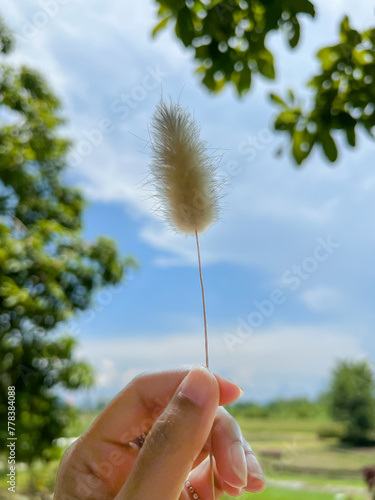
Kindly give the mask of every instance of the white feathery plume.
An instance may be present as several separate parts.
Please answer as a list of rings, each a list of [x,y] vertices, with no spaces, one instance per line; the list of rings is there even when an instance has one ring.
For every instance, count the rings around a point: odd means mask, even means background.
[[[184,233],[193,234],[203,232],[214,222],[218,219],[219,206],[218,202],[219,196],[218,182],[215,176],[216,167],[215,163],[208,153],[206,145],[199,137],[199,126],[189,113],[178,104],[173,103],[167,104],[162,100],[158,105],[152,119],[151,126],[151,140],[152,162],[150,166],[152,181],[156,189],[156,194],[160,202],[161,210],[172,227]]]

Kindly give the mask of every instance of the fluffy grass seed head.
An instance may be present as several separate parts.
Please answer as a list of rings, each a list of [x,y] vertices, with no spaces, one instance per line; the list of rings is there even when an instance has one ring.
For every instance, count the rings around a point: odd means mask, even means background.
[[[167,103],[160,101],[154,113],[151,124],[151,152],[152,160],[150,168],[152,180],[161,209],[169,223],[178,230],[186,234],[204,231],[214,222],[218,219],[219,205],[219,193],[218,182],[215,175],[217,166],[215,160],[208,154],[206,144],[200,138],[200,127],[189,112],[176,103]]]

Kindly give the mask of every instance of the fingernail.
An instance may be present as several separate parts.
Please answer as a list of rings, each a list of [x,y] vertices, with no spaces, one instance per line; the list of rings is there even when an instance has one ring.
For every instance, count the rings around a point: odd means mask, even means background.
[[[244,389],[233,380],[229,377],[225,376],[226,377],[222,376],[220,377],[226,380],[232,384],[236,385],[238,388],[240,392],[240,396],[238,397],[242,397],[243,396],[245,392]]]
[[[248,488],[252,488],[252,491],[258,492],[261,491],[265,488],[266,482],[264,474],[260,465],[256,457],[252,453],[248,453],[246,456],[247,467],[250,478]]]
[[[238,441],[233,443],[230,449],[230,455],[232,468],[235,473],[242,483],[242,485],[246,485],[247,481],[247,466],[246,457],[243,445]]]
[[[189,373],[182,382],[178,393],[191,400],[197,405],[201,407],[205,404],[211,392],[211,384],[208,383],[208,376],[212,377],[212,375],[207,368],[202,365],[198,365],[193,367]]]

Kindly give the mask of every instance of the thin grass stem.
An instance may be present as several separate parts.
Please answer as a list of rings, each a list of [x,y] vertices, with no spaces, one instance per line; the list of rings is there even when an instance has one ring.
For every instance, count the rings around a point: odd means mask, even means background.
[[[205,349],[206,366],[209,370],[209,359],[208,336],[207,325],[206,308],[204,286],[202,273],[202,269],[201,260],[198,233],[199,232],[195,231],[198,259],[199,272],[201,288],[203,309],[204,327]],[[210,468],[210,475],[212,486],[212,500],[215,500],[215,492],[214,471],[214,467],[212,451],[212,432],[210,438],[210,448],[209,452]]]

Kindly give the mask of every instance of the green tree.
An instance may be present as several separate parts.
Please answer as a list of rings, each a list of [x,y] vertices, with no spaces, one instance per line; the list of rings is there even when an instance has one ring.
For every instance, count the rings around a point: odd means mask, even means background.
[[[289,137],[290,149],[295,160],[299,166],[308,156],[315,145],[319,145],[330,162],[335,162],[338,157],[338,148],[333,134],[337,131],[342,132],[349,147],[355,147],[357,143],[356,139],[357,131],[360,127],[373,139],[375,135],[375,29],[367,30],[361,33],[351,28],[349,20],[346,16],[341,24],[340,33],[340,42],[332,46],[323,48],[317,54],[320,64],[320,73],[312,78],[308,84],[311,91],[311,100],[305,104],[294,97],[294,93],[290,92],[285,101],[278,96],[270,96],[282,109],[275,122],[276,130],[286,133]]]
[[[289,46],[294,49],[299,42],[300,34],[299,15],[304,14],[315,17],[314,5],[308,0],[254,0],[250,1],[238,0],[209,1],[193,0],[157,0],[159,7],[158,14],[161,20],[152,33],[155,35],[169,23],[174,22],[176,34],[185,47],[193,48],[195,58],[198,63],[197,72],[202,75],[202,83],[211,91],[218,92],[227,83],[233,84],[240,96],[250,89],[253,75],[259,74],[268,79],[275,79],[274,57],[266,45],[267,35],[272,31],[281,30],[285,33]]]
[[[343,441],[355,445],[367,444],[371,439],[371,434],[375,429],[375,381],[374,374],[368,363],[364,362],[351,362],[343,361],[338,364],[333,373],[332,381],[329,396],[331,414],[334,419],[345,423],[346,427],[346,431],[343,437]]]
[[[218,92],[227,85],[233,85],[240,97],[251,89],[253,77],[259,75],[271,80],[276,77],[273,55],[267,47],[267,36],[274,31],[285,32],[289,46],[293,49],[297,46],[300,38],[300,16],[315,17],[315,6],[308,0],[186,0],[156,0],[159,7],[158,13],[160,21],[153,31],[154,36],[169,24],[174,24],[176,36],[192,51],[197,62],[197,72],[202,75],[202,83],[210,92]],[[375,28],[360,33],[350,26],[349,20],[346,16],[341,23],[339,40],[332,46],[322,48],[317,54],[321,67],[319,73],[308,82],[310,99],[298,99],[293,91],[289,90],[285,99],[270,93],[271,98],[281,109],[274,123],[275,130],[285,134],[287,141],[285,149],[289,150],[298,166],[303,163],[317,144],[330,163],[338,159],[338,149],[335,137],[337,131],[343,132],[349,146],[356,147],[356,130],[361,127],[374,139],[375,132]]]
[[[82,236],[82,214],[85,204],[80,192],[63,182],[62,177],[67,167],[67,159],[70,143],[59,134],[59,126],[63,123],[59,101],[38,73],[26,67],[16,68],[3,61],[0,67],[0,350],[0,421],[6,423],[8,386],[14,386],[16,393],[16,416],[17,460],[31,463],[35,457],[47,459],[52,456],[51,441],[62,434],[72,411],[58,394],[59,389],[75,390],[90,385],[93,380],[92,370],[88,364],[74,358],[75,339],[61,332],[63,323],[74,314],[89,307],[96,291],[105,286],[118,284],[134,261],[130,258],[120,257],[113,242],[103,237],[94,242],[85,241]],[[10,51],[12,44],[11,34],[1,21],[0,26],[0,45],[3,55]],[[0,440],[8,437],[6,425],[1,425]]]

